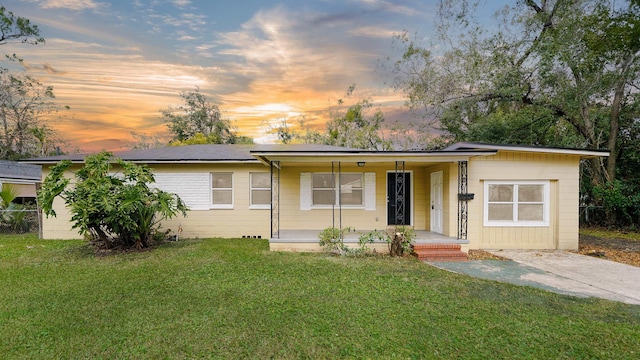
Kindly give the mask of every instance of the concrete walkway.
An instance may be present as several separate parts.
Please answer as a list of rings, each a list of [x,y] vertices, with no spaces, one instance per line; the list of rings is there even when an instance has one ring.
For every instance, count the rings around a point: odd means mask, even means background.
[[[640,268],[610,261],[560,250],[553,251],[539,250],[501,250],[488,252],[510,259],[512,261],[489,260],[477,260],[465,262],[448,262],[430,263],[435,266],[452,271],[476,277],[535,287],[558,293],[582,297],[597,297],[632,304],[640,305]]]

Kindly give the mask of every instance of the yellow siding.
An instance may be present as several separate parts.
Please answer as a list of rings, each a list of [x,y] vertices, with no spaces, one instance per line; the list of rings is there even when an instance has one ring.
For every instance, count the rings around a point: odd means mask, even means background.
[[[260,164],[247,164],[187,165],[157,165],[152,167],[155,173],[176,171],[208,174],[212,172],[232,172],[234,185],[234,209],[221,209],[195,210],[189,211],[186,218],[179,217],[165,221],[162,225],[162,229],[171,229],[174,233],[178,231],[178,226],[182,227],[181,236],[186,238],[259,236],[263,238],[270,238],[270,209],[249,209],[250,203],[249,172],[268,172],[269,168]],[[56,218],[43,218],[43,239],[69,239],[82,238],[76,231],[71,229],[70,215],[61,199],[56,199],[54,206],[57,214]],[[209,194],[210,189],[206,189],[204,193]],[[48,170],[44,170],[45,177]]]
[[[578,249],[579,157],[570,155],[556,155],[510,152],[501,152],[494,156],[474,158],[469,161],[468,173],[469,193],[475,193],[475,199],[469,202],[468,237],[470,241],[470,248],[501,249],[523,248],[536,249]],[[485,227],[483,222],[484,206],[484,180],[537,180],[550,181],[550,190],[549,227]]]
[[[330,172],[332,167],[328,166],[302,167],[283,167],[280,177],[280,228],[291,230],[320,230],[332,226],[334,215],[336,227],[339,225],[340,216],[338,207],[335,208],[335,214],[330,209],[322,209],[300,210],[300,174],[304,172]],[[363,168],[343,166],[341,172],[372,172],[376,174],[376,206],[374,211],[366,210],[361,208],[355,209],[342,208],[342,226],[363,230],[383,229],[387,227],[387,206],[386,202],[387,172],[395,171],[394,165],[380,166],[368,163]],[[428,228],[426,201],[429,195],[424,168],[407,166],[404,171],[411,172],[412,180],[411,184],[413,197],[412,210],[412,225],[417,230],[424,230]]]

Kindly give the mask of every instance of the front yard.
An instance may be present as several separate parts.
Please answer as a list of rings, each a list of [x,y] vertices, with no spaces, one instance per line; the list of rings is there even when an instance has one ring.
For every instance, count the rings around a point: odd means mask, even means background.
[[[152,251],[96,257],[79,241],[41,241],[33,237],[3,236],[0,241],[0,353],[7,358],[420,358],[640,358],[640,307],[603,300],[574,298],[533,289],[475,279],[432,268],[412,258],[394,259],[385,257],[343,258],[321,254],[271,253],[265,240],[188,240],[164,245]]]

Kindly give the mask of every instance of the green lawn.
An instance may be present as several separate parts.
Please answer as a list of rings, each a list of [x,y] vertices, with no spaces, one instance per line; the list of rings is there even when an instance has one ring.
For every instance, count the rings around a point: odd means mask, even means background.
[[[640,307],[603,300],[574,298],[533,289],[475,279],[432,268],[413,259],[371,258],[343,258],[322,254],[270,253],[265,240],[189,240],[168,244],[149,252],[94,257],[80,241],[41,241],[31,237],[5,237],[0,237],[0,352],[2,358],[75,358],[79,359],[170,358],[470,358],[636,359],[640,357]]]

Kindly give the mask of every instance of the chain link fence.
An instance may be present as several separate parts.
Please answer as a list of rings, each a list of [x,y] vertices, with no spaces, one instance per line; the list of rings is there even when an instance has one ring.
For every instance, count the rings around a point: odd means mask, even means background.
[[[38,210],[34,209],[4,209],[0,211],[0,234],[10,234],[39,233],[40,225],[40,219]]]
[[[604,225],[606,222],[606,217],[605,208],[602,206],[580,206],[579,219],[581,225],[590,225],[594,226],[599,225]]]

